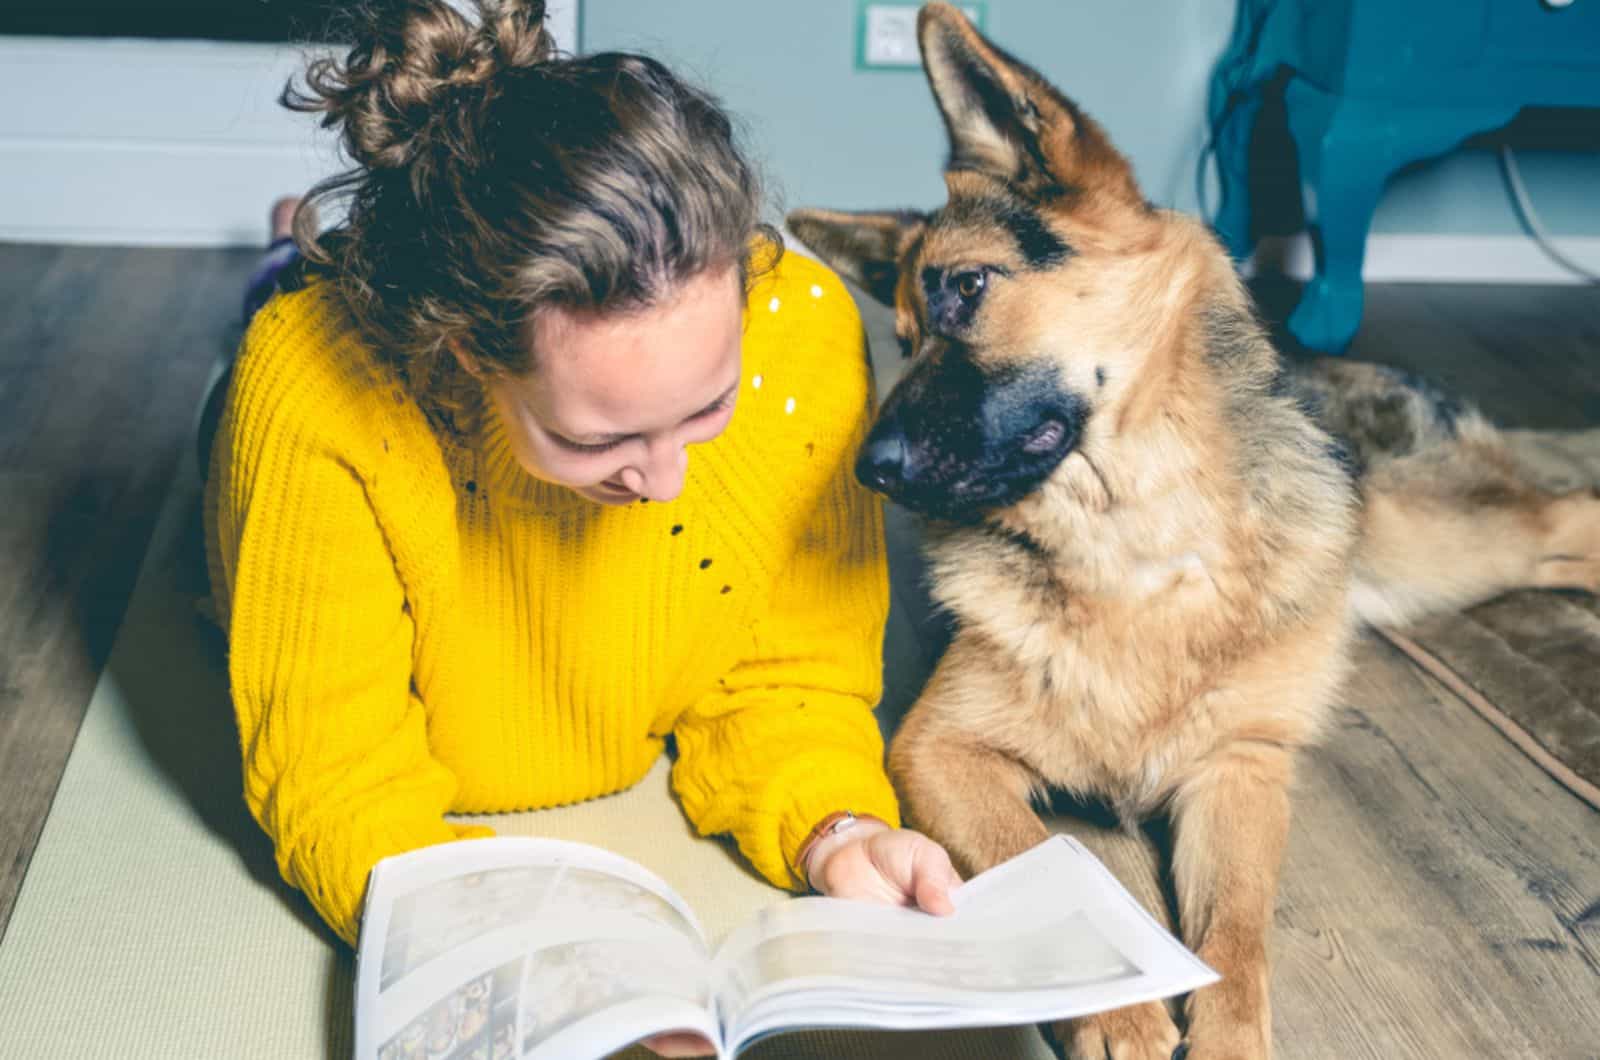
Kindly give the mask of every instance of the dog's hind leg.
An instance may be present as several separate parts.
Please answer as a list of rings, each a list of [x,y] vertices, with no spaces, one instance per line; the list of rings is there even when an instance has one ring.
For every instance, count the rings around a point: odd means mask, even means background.
[[[1492,438],[1462,442],[1383,466],[1362,483],[1367,503],[1351,598],[1356,614],[1365,622],[1400,626],[1432,612],[1463,608],[1519,587],[1575,588],[1600,593],[1600,497],[1592,488],[1555,494],[1539,487]]]
[[[1205,765],[1177,791],[1172,810],[1176,839],[1172,864],[1183,934],[1188,946],[1222,975],[1221,981],[1191,994],[1187,1004],[1190,1060],[1265,1060],[1270,1054],[1271,1034],[1266,941],[1272,920],[1278,876],[1290,818],[1289,789],[1293,762],[1288,750],[1265,744],[1248,744],[1228,751]]]

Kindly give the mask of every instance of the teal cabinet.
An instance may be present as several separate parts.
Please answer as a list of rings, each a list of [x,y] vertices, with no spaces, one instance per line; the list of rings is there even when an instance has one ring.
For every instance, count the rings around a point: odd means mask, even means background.
[[[1208,110],[1222,191],[1215,229],[1238,260],[1253,250],[1246,169],[1250,137],[1266,85],[1286,69],[1285,104],[1300,169],[1305,209],[1315,249],[1315,273],[1288,323],[1293,335],[1310,348],[1341,352],[1355,335],[1362,312],[1361,270],[1368,227],[1385,183],[1403,166],[1451,151],[1469,136],[1504,125],[1526,105],[1600,107],[1600,0],[1574,0],[1566,5],[1540,0],[1241,0],[1233,37],[1212,78]]]

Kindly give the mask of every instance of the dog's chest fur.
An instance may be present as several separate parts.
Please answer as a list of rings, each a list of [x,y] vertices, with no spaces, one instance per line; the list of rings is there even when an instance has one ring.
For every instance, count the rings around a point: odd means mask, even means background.
[[[1243,475],[1221,492],[1182,487],[1101,510],[1058,495],[1044,502],[1053,519],[1039,535],[992,525],[937,528],[928,547],[935,598],[958,620],[958,648],[998,676],[996,703],[967,705],[970,723],[1030,766],[1051,786],[1105,796],[1131,813],[1146,812],[1171,793],[1179,768],[1238,738],[1297,744],[1311,739],[1341,667],[1348,626],[1343,600],[1351,535],[1348,490],[1317,481],[1324,469],[1302,482],[1279,450],[1271,485],[1257,492]],[[1328,695],[1272,694],[1271,683],[1287,678],[1328,687]],[[1262,674],[1254,659],[1291,659],[1298,674]]]
[[[994,654],[991,664],[1011,676],[1015,699],[996,706],[989,731],[1004,743],[1007,729],[1018,734],[1015,748],[1047,779],[1061,787],[1142,801],[1144,793],[1158,787],[1159,760],[1183,753],[1177,745],[1196,720],[1186,709],[1190,699],[1202,689],[1222,626],[1238,622],[1212,578],[1202,546],[1165,554],[1145,553],[1129,541],[1101,542],[1091,558],[1055,554],[1028,537],[987,529],[957,530],[930,547],[939,600],[956,618],[965,637]]]

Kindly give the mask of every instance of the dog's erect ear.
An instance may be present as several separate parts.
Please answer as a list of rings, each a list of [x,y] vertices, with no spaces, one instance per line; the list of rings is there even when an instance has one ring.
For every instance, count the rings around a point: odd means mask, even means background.
[[[893,307],[898,277],[899,254],[925,223],[925,216],[914,211],[859,212],[801,209],[787,214],[787,226],[802,242],[832,268],[862,286],[874,299]]]
[[[951,151],[947,171],[976,170],[1012,183],[1025,192],[1043,196],[1069,191],[1104,192],[1134,204],[1143,203],[1127,161],[1112,146],[1101,129],[1034,70],[989,42],[949,3],[931,3],[920,11],[918,33],[924,68],[949,134]]]

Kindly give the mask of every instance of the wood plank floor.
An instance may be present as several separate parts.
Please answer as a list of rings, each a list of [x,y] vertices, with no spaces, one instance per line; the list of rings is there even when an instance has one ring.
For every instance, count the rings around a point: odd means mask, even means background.
[[[1307,761],[1279,907],[1274,980],[1278,1047],[1284,1057],[1597,1057],[1600,1022],[1600,817],[1562,790],[1445,691],[1384,646],[1368,643],[1330,744]],[[0,932],[7,920],[91,691],[118,626],[162,496],[178,459],[188,459],[195,407],[214,358],[231,340],[239,290],[253,259],[248,251],[113,250],[0,245]],[[1368,315],[1353,353],[1414,369],[1469,397],[1508,425],[1556,428],[1600,426],[1600,293],[1582,288],[1379,286],[1369,290]],[[1266,280],[1257,287],[1268,320],[1281,321],[1293,303],[1294,286]],[[1147,855],[1112,839],[1109,860],[1126,864]]]
[[[0,933],[4,929],[78,727],[120,622],[158,510],[179,457],[190,459],[189,432],[208,372],[230,339],[245,276],[255,259],[250,251],[113,250],[0,244]]]
[[[1528,1060],[1598,1060],[1600,1050],[1600,814],[1567,792],[1442,686],[1381,639],[1368,634],[1355,651],[1353,677],[1341,697],[1324,743],[1302,757],[1294,795],[1294,814],[1270,939],[1274,1049],[1277,1060],[1441,1060],[1457,1056]],[[1130,837],[1107,820],[1060,819],[1058,827],[1083,839],[1152,910],[1171,908],[1157,881],[1168,839],[1160,829]]]

